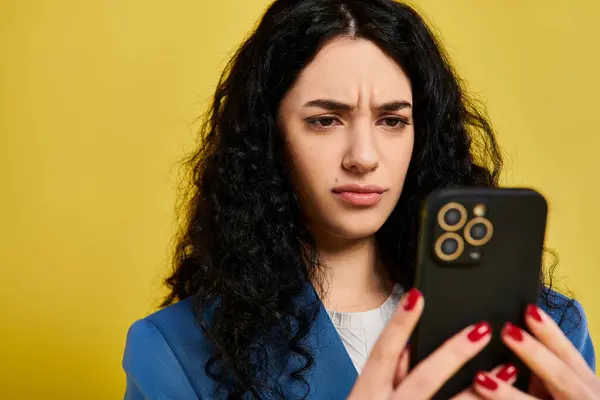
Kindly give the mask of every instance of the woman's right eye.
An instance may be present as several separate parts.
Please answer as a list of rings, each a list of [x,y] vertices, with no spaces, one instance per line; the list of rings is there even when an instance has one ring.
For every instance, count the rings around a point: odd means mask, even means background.
[[[317,118],[309,119],[308,122],[311,127],[322,130],[333,127],[340,124],[339,123],[340,121],[335,117],[321,117]]]

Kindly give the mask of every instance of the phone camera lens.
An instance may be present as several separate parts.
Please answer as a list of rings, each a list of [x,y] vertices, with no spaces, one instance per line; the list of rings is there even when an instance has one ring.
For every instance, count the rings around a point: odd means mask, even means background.
[[[453,261],[457,259],[462,255],[464,248],[464,242],[461,236],[456,233],[452,232],[447,232],[443,234],[436,240],[434,248],[436,256],[440,259],[444,261]]]
[[[454,254],[457,250],[459,245],[458,244],[457,240],[453,238],[447,238],[442,242],[441,247],[442,252],[446,255],[450,256]]]
[[[438,215],[438,223],[440,227],[444,230],[452,232],[460,230],[464,225],[467,219],[467,212],[465,208],[462,204],[455,202],[451,202],[446,204],[439,210]]]
[[[444,218],[444,220],[448,226],[453,226],[457,225],[460,221],[462,216],[461,212],[457,209],[456,208],[452,208],[445,213]]]
[[[492,238],[493,234],[494,228],[492,224],[488,219],[481,217],[476,217],[469,221],[466,225],[464,231],[466,241],[470,244],[474,246],[481,246],[485,244]]]
[[[471,227],[471,231],[470,234],[473,239],[478,240],[482,240],[487,234],[487,226],[482,223],[476,223]]]

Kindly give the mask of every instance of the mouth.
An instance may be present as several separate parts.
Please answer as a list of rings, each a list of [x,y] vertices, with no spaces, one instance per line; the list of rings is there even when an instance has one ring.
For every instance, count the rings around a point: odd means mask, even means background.
[[[362,186],[354,184],[344,185],[332,189],[333,194],[339,199],[352,205],[365,207],[372,206],[378,203],[381,199],[386,190],[382,187],[374,185],[370,185]]]

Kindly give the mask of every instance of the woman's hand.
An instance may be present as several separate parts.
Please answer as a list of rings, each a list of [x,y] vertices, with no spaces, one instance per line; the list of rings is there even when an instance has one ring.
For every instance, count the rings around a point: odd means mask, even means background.
[[[447,380],[458,371],[460,367],[482,350],[490,342],[491,332],[490,326],[484,322],[465,328],[447,341],[408,374],[409,354],[406,344],[422,312],[424,303],[422,294],[417,289],[412,289],[404,296],[373,349],[349,396],[350,400],[361,400],[426,399],[432,397]],[[455,400],[480,399],[470,390],[456,396]],[[505,373],[499,375],[509,380],[509,384],[514,382],[514,373],[510,376]],[[501,372],[500,368],[490,373],[495,374]]]
[[[560,400],[579,400],[600,399],[600,380],[589,367],[583,357],[552,319],[544,312],[535,305],[530,305],[527,310],[526,317],[526,322],[534,336],[508,323],[503,330],[502,337],[505,344],[525,362],[534,375],[530,389],[530,394],[525,394],[493,377],[483,373],[477,374],[473,387],[476,393],[485,399],[499,399],[530,400],[538,398],[548,398]]]

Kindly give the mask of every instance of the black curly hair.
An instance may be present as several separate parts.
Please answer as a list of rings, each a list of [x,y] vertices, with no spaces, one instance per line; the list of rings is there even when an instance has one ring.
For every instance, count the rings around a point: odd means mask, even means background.
[[[309,283],[319,285],[319,263],[314,239],[303,223],[302,214],[287,168],[284,143],[277,119],[279,104],[302,70],[328,41],[340,36],[363,38],[373,42],[399,64],[411,82],[414,102],[415,141],[413,155],[400,199],[386,222],[375,236],[386,265],[394,265],[388,272],[392,280],[409,289],[414,281],[419,209],[427,194],[436,188],[463,186],[496,187],[503,162],[493,130],[482,106],[467,95],[444,50],[421,16],[408,5],[390,0],[277,0],[267,10],[258,26],[241,46],[223,73],[201,131],[200,146],[186,161],[190,169],[192,184],[185,203],[186,222],[178,241],[172,275],[166,280],[171,292],[164,301],[163,307],[194,295],[194,310],[199,325],[214,346],[216,352],[206,366],[206,371],[233,399],[249,393],[258,396],[267,379],[265,372],[274,360],[268,357],[270,347],[299,354],[306,362],[293,376],[307,385],[303,375],[315,361],[302,343],[318,311],[318,305],[298,308],[294,301]],[[211,324],[203,316],[208,307],[215,307]]]

